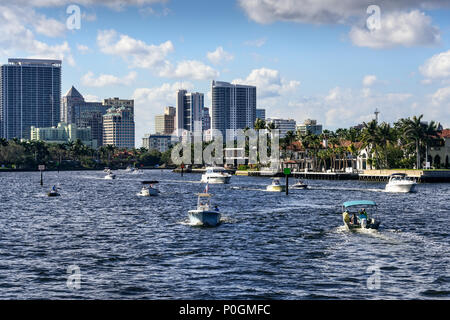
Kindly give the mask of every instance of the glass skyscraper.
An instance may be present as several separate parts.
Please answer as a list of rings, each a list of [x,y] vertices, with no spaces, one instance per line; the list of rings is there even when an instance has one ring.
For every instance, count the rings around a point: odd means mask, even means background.
[[[56,126],[60,120],[61,80],[61,60],[25,59],[8,59],[8,64],[0,66],[0,137],[8,139],[16,138],[23,139],[30,139],[30,130],[31,126],[38,127],[49,127]]]

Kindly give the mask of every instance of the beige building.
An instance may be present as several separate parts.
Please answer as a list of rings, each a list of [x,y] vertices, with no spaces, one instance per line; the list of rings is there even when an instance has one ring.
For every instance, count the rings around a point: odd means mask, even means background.
[[[134,118],[133,107],[127,106],[120,106],[116,107],[111,107],[103,117],[103,145],[111,145],[115,146],[119,148],[125,148],[130,149],[135,147],[135,125]]]
[[[75,141],[79,139],[86,145],[93,148],[97,148],[97,140],[92,139],[91,132],[91,128],[79,128],[74,124],[67,124],[63,122],[60,122],[57,127],[37,128],[33,126],[31,128],[31,140],[42,141],[49,143],[56,143],[61,144],[66,143],[70,141]]]
[[[438,135],[444,140],[439,143],[430,147],[428,151],[428,157],[427,161],[430,162],[430,165],[435,168],[450,168],[450,129],[445,129]]]
[[[123,107],[131,108],[131,111],[134,115],[134,100],[124,99],[120,99],[117,97],[113,97],[115,98],[108,98],[103,100],[103,105],[104,105],[116,108]]]
[[[154,134],[148,134],[144,136],[142,143],[144,148],[150,150],[154,149],[159,151],[163,153],[164,152],[168,150],[172,144],[172,136],[170,135]]]
[[[175,128],[175,121],[176,109],[173,107],[169,106],[164,108],[166,109],[165,110],[163,115],[156,115],[155,118],[155,131],[157,134],[161,134],[170,135],[174,132]]]

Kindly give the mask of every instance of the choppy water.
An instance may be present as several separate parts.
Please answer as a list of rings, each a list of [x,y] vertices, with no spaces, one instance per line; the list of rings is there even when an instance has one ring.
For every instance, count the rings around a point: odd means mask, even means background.
[[[218,228],[200,228],[187,225],[187,211],[196,205],[194,194],[203,190],[199,174],[187,174],[183,177],[168,171],[146,171],[141,176],[118,171],[116,181],[103,180],[104,172],[45,172],[45,187],[39,186],[39,173],[0,173],[0,299],[80,298],[85,299],[303,299],[418,299],[450,298],[450,184],[420,184],[415,194],[390,194],[382,192],[385,184],[353,181],[307,181],[312,189],[293,191],[288,194],[263,192],[270,179],[233,176],[231,185],[211,185],[210,190],[222,212],[224,221]],[[379,204],[379,217],[382,222],[379,232],[352,233],[341,227],[340,203],[354,199],[372,199]],[[160,180],[159,188],[162,192],[160,197],[138,197],[140,180]],[[81,273],[81,289],[67,288],[67,267],[77,264]],[[53,184],[60,184],[62,197],[49,199],[45,194]],[[378,276],[380,282],[374,281],[367,281]]]

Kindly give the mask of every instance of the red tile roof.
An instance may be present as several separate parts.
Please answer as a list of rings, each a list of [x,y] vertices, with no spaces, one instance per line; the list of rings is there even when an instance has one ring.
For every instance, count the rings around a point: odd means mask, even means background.
[[[437,134],[442,138],[450,138],[450,129],[446,129],[442,130],[443,131]]]

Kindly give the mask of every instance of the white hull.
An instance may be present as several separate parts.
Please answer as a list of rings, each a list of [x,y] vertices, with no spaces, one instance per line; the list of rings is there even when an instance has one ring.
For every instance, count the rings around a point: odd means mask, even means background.
[[[285,190],[285,186],[281,185],[270,185],[266,187],[266,191],[273,192],[284,192]]]
[[[230,183],[231,176],[212,176],[202,175],[201,183],[220,184],[226,184]]]
[[[138,194],[138,196],[147,196],[145,197],[152,196],[158,196],[159,193],[158,190],[154,189],[147,189],[145,190],[141,190]]]
[[[397,183],[393,184],[389,183],[386,185],[385,190],[387,192],[400,193],[404,193],[413,192],[416,184],[414,182],[408,183],[410,182],[406,182],[402,183]]]
[[[116,176],[114,175],[107,175],[107,177],[106,175],[104,179],[109,180],[114,180]]]
[[[188,213],[190,223],[194,225],[195,225],[212,226],[210,227],[216,226],[220,223],[220,219],[221,215],[219,212],[215,211],[190,210]]]

